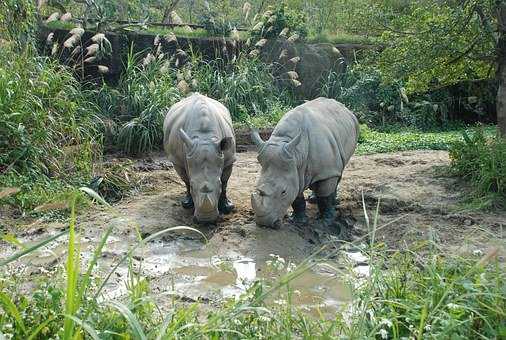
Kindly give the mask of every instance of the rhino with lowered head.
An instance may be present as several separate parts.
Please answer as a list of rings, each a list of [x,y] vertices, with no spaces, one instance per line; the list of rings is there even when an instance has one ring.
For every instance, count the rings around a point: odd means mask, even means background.
[[[277,125],[268,141],[264,142],[256,131],[252,131],[252,138],[258,148],[258,159],[261,165],[261,173],[254,192],[250,196],[257,224],[265,226],[277,226],[291,204],[293,211],[293,219],[297,222],[306,221],[305,208],[306,204],[303,193],[305,189],[311,188],[316,195],[320,216],[326,224],[334,225],[336,198],[336,190],[344,169],[355,150],[358,140],[359,126],[356,116],[342,104],[332,99],[320,97],[299,106],[285,114]]]
[[[189,209],[194,208],[194,217],[198,222],[209,223],[215,222],[220,213],[230,213],[234,208],[233,204],[227,199],[226,189],[235,159],[235,138],[230,115],[228,109],[217,101],[200,94],[196,93],[173,105],[166,115],[163,127],[164,135],[164,149],[177,172],[186,185],[186,196],[182,203],[183,207]]]

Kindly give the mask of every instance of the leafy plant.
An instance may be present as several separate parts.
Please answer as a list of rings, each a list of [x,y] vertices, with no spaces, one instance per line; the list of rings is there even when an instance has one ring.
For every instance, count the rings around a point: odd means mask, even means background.
[[[482,201],[481,207],[505,207],[506,197],[506,140],[500,137],[487,138],[482,128],[476,128],[472,134],[465,132],[463,134],[463,140],[454,143],[450,150],[451,167],[455,175],[459,176],[471,182],[475,191],[474,194],[478,199]]]

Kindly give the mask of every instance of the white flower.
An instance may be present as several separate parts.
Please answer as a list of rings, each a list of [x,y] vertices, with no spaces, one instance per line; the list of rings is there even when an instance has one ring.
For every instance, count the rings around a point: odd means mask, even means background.
[[[288,60],[292,63],[295,64],[297,64],[301,59],[301,58],[297,56],[298,57],[294,57]]]
[[[84,29],[80,27],[76,27],[71,30],[70,30],[69,34],[79,36],[77,37],[81,37],[84,33]]]
[[[109,68],[106,66],[100,65],[96,66],[98,67],[98,72],[101,74],[105,74],[109,72]]]
[[[60,21],[61,21],[65,22],[71,20],[72,18],[72,14],[69,12],[68,12],[64,14],[60,17]]]
[[[390,320],[386,319],[382,319],[380,323],[381,325],[385,325],[389,327],[390,328],[391,328],[393,324],[392,323]]]
[[[255,49],[253,50],[249,53],[249,56],[254,57],[258,56],[260,52],[259,50]]]
[[[86,48],[87,53],[86,54],[85,56],[92,56],[96,54],[96,53],[99,49],[100,48],[98,44],[96,43],[94,43]]]
[[[57,12],[52,13],[46,20],[46,23],[48,23],[58,20],[58,19],[60,16],[61,15]]]
[[[292,262],[291,261],[287,267],[287,272],[291,272],[295,270],[297,266],[296,265],[296,264]]]
[[[382,339],[388,339],[388,332],[384,329],[380,329],[378,333],[376,333],[380,335]]]
[[[294,34],[287,39],[288,42],[292,42],[292,43],[298,40],[299,39],[299,35],[295,33],[296,34]]]
[[[424,329],[426,330],[424,331],[430,332],[431,328],[431,326],[432,325],[428,324],[426,325],[425,325]]]
[[[262,28],[264,24],[263,22],[258,22],[253,28],[252,30],[255,31],[260,31]]]
[[[63,45],[66,48],[72,48],[77,41],[78,37],[74,35],[73,35],[65,41]]]
[[[165,37],[166,42],[168,43],[175,42],[177,43],[177,38],[173,32],[169,32],[171,33],[168,33]]]
[[[297,72],[293,71],[288,71],[290,72],[287,72],[288,77],[291,79],[298,79],[299,76]]]
[[[101,33],[98,33],[96,34],[90,39],[94,42],[99,43],[103,40],[105,39],[105,34]]]
[[[46,41],[47,44],[49,45],[53,42],[54,34],[53,32],[52,32],[48,34]]]
[[[286,38],[286,37],[289,32],[289,28],[285,27],[280,33],[279,36],[282,37]]]
[[[160,39],[159,35],[156,35],[154,39],[153,45],[156,46],[160,43]]]
[[[473,251],[473,255],[476,256],[483,256],[483,251],[479,249],[477,249]]]
[[[263,38],[264,39],[260,39],[255,45],[257,47],[262,47],[267,43],[267,39]]]

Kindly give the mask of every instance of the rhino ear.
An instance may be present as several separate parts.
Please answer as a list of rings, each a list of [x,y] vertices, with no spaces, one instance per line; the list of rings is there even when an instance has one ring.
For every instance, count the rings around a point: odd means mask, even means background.
[[[283,146],[283,150],[288,157],[288,158],[292,158],[294,154],[296,147],[299,143],[301,140],[302,133],[299,133],[298,135],[294,137],[291,141],[287,143]]]
[[[228,150],[232,147],[232,137],[225,137],[220,141],[219,146],[219,148],[221,152],[224,152]]]
[[[179,134],[184,143],[189,150],[191,150],[193,147],[194,143],[192,140],[181,127],[179,130]]]
[[[257,129],[251,129],[251,138],[254,143],[257,147],[259,151],[261,150],[265,143],[262,139]]]

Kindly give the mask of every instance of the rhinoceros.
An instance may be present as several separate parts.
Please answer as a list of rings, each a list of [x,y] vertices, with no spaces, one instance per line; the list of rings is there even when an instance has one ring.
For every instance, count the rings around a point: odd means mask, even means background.
[[[355,150],[357,144],[359,131],[358,121],[354,114],[342,104],[332,99],[320,97],[299,106],[286,113],[275,127],[269,140],[264,142],[256,130],[252,130],[252,138],[258,148],[258,160],[261,166],[261,172],[254,191],[250,197],[257,225],[277,227],[291,204],[293,211],[292,217],[295,222],[306,222],[306,204],[303,192],[310,187],[316,195],[320,216],[326,224],[333,225],[335,219],[336,191],[344,169]]]
[[[227,108],[217,101],[200,94],[195,93],[173,105],[166,114],[163,127],[164,135],[164,149],[178,174],[186,185],[186,196],[182,202],[183,208],[194,209],[194,217],[198,222],[209,223],[215,222],[220,213],[229,213],[234,209],[234,205],[227,198],[227,185],[235,159],[235,137],[230,114]]]

